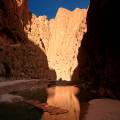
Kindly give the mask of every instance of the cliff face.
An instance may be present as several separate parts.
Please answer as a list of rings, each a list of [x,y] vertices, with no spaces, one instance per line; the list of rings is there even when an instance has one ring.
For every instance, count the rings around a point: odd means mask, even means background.
[[[71,78],[72,74],[78,63],[77,64],[77,60],[78,48],[80,47],[82,38],[84,33],[86,32],[86,19],[87,10],[83,9],[75,9],[74,11],[70,11],[66,9],[60,7],[55,18],[50,21],[50,26],[49,24],[51,36],[50,37],[47,54],[48,62],[50,68],[55,69],[57,75],[57,79],[61,78],[64,80],[71,80]]]
[[[47,19],[45,16],[36,17],[36,16],[31,14],[28,9],[28,0],[7,0],[7,2],[4,0],[0,0],[0,77],[6,77],[8,78],[12,77],[16,79],[27,78],[42,78],[55,80],[61,78],[64,80],[80,80],[80,82],[85,84],[85,87],[89,89],[94,88],[98,90],[98,94],[103,95],[109,95],[113,97],[119,97],[120,95],[119,80],[120,76],[119,72],[120,64],[119,44],[118,42],[119,34],[114,32],[119,22],[116,18],[118,17],[115,13],[120,10],[117,10],[117,2],[113,2],[112,0],[91,0],[89,10],[88,9],[88,15],[86,10],[75,9],[74,11],[70,11],[63,8],[59,9],[55,18],[49,21]],[[87,28],[86,29],[86,14],[87,14]],[[83,36],[86,31],[87,30],[87,33]]]
[[[104,95],[113,96],[111,97],[119,96],[119,87],[120,83],[119,80],[120,76],[119,72],[120,64],[120,54],[118,53],[119,49],[119,45],[117,40],[119,37],[117,33],[118,32],[114,32],[116,26],[116,22],[118,24],[116,12],[117,12],[117,2],[113,2],[112,0],[90,0],[90,5],[87,16],[87,32],[84,37],[82,41],[81,47],[79,49],[79,53],[78,57],[79,65],[78,67],[79,71],[79,79],[84,81],[83,82],[91,83],[97,90],[98,90],[99,94]],[[88,84],[87,85],[90,87]]]
[[[30,23],[26,25],[26,29],[25,30],[28,35],[29,40],[30,40],[35,44],[39,46],[42,51],[46,54],[48,61],[49,66],[50,68],[55,70],[57,75],[57,79],[61,78],[65,80],[71,80],[71,77],[73,72],[77,65],[77,60],[78,48],[80,47],[82,38],[84,33],[86,32],[86,18],[87,10],[83,9],[84,10],[79,9],[73,10],[75,11],[70,11],[66,9],[62,8],[60,8],[57,12],[56,18],[49,21],[48,21],[46,16],[43,16],[37,17],[34,15],[32,15],[31,21]]]
[[[41,50],[46,54],[46,53],[48,49],[48,44],[50,36],[49,23],[49,22],[46,16],[41,16],[37,17],[34,15],[32,15],[31,20],[31,22],[30,23],[26,25],[25,31],[28,35],[29,40],[33,42],[36,46],[37,44]]]
[[[1,0],[0,3],[0,77],[5,77],[9,79],[11,78],[16,79],[24,79],[22,78],[29,79],[33,78],[52,79],[56,79],[56,75],[54,70],[50,70],[48,66],[47,57],[44,52],[42,48],[44,48],[40,42],[38,46],[38,41],[37,41],[40,37],[45,39],[44,35],[41,33],[43,36],[37,37],[39,31],[37,30],[44,28],[43,31],[46,30],[46,24],[44,21],[44,17],[38,18],[34,18],[36,19],[33,23],[34,16],[32,16],[30,12],[28,10],[28,0],[10,0],[4,1],[6,0]],[[35,22],[40,20],[40,22],[40,28],[34,28],[39,26],[37,26],[38,22]],[[34,30],[34,33],[30,31],[31,28],[33,32]]]
[[[74,11],[70,11],[66,9],[62,8],[59,9],[55,18],[49,21],[46,16],[40,16],[38,17],[30,13],[28,9],[28,0],[10,0],[6,1],[2,0],[0,2],[0,53],[2,57],[0,59],[0,76],[2,77],[6,76],[7,77],[12,77],[16,79],[25,78],[40,78],[51,79],[55,80],[61,78],[64,80],[70,80],[74,70],[78,64],[77,61],[78,48],[81,46],[81,42],[83,35],[86,31],[86,18],[87,10],[83,9],[75,9]]]
[[[6,33],[4,32],[8,33],[7,32],[12,34],[13,35],[10,35],[14,37],[14,41],[20,41],[25,37],[24,30],[24,26],[28,23],[30,15],[29,14],[28,8],[27,3],[28,5],[28,0],[8,0],[7,2],[3,0],[1,0],[0,3],[0,29],[1,33]]]
[[[75,11],[70,11],[66,9],[62,8],[60,8],[57,12],[56,18],[49,21],[47,20],[46,16],[43,16],[37,17],[33,15],[31,21],[31,23],[26,26],[26,31],[28,35],[28,38],[35,44],[39,46],[46,55],[48,60],[48,63],[50,68],[55,70],[57,75],[57,79],[61,78],[65,80],[71,80],[71,76],[73,72],[77,65],[77,60],[78,48],[79,48],[81,44],[81,40],[83,36],[83,35],[86,31],[86,22],[85,17],[86,19],[87,10],[83,9],[84,10],[79,9],[73,10]]]

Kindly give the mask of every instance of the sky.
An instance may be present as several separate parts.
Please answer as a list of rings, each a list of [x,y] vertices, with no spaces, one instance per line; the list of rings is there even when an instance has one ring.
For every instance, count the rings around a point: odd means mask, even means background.
[[[54,18],[56,14],[58,8],[61,7],[66,8],[70,10],[74,10],[76,8],[87,8],[89,4],[89,0],[29,0],[29,8],[31,12],[38,16],[45,15],[49,18],[48,19]]]

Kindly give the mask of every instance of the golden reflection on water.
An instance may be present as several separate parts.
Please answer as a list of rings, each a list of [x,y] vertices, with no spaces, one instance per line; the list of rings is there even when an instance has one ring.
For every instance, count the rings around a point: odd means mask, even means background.
[[[69,111],[68,113],[55,115],[50,115],[49,113],[45,112],[43,115],[42,120],[79,120],[80,116],[80,105],[78,100],[76,96],[76,95],[79,91],[79,88],[72,86],[58,86],[56,87],[48,88],[48,95],[47,102],[49,105],[56,106],[61,108],[66,109]]]

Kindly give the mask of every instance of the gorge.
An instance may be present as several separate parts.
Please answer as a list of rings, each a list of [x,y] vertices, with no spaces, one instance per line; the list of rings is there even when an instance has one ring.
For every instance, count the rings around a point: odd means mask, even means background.
[[[46,120],[80,120],[120,120],[120,80],[119,81],[120,75],[120,60],[119,34],[117,28],[119,23],[118,18],[119,13],[118,12],[119,4],[110,0],[90,0],[89,8],[85,9],[77,8],[71,11],[61,7],[57,12],[55,18],[49,19],[45,16],[37,16],[30,12],[28,5],[29,0],[0,0],[0,109],[0,119],[7,120],[26,120],[30,119],[34,120],[42,118]],[[45,111],[33,109],[33,107],[27,106],[23,101],[30,99],[37,100],[42,103],[47,103],[52,106],[63,108],[69,111],[68,113],[59,115],[52,115]],[[11,103],[4,104],[5,101],[10,101]],[[74,83],[72,85],[67,83]],[[14,101],[20,101],[17,103]]]
[[[116,19],[115,13],[117,10],[117,4],[107,0],[91,0],[90,3],[89,9],[81,9],[77,8],[73,12],[63,8],[59,8],[55,18],[50,20],[48,20],[46,16],[41,16],[37,17],[28,10],[28,0],[10,0],[6,1],[2,0],[0,2],[0,67],[0,77],[8,79],[30,79],[53,80],[58,80],[60,79],[69,81],[73,80],[78,81],[83,85],[86,90],[96,91],[97,95],[104,96],[120,99],[119,86],[119,77],[120,56],[118,52],[119,50],[119,46],[118,42],[113,42],[119,38],[118,33],[114,33],[115,27],[114,23],[119,23]],[[110,19],[113,17],[115,19]]]
[[[0,61],[0,76],[4,76],[6,75],[15,79],[33,78],[48,79],[56,80],[61,79],[65,80],[70,81],[74,70],[77,67],[78,63],[77,59],[78,49],[80,46],[83,35],[86,31],[86,18],[87,10],[78,8],[73,11],[68,10],[63,8],[59,8],[55,18],[50,20],[47,19],[47,16],[41,16],[37,17],[28,10],[28,1],[14,1],[14,3],[10,0],[6,3],[5,1],[1,1],[1,5],[4,7],[1,11],[1,50],[1,55],[3,56]],[[8,47],[6,48],[3,47]]]

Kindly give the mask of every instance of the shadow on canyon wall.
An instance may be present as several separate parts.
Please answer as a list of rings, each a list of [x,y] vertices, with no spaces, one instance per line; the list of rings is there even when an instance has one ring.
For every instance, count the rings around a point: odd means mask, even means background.
[[[27,35],[24,31],[24,27],[28,22],[31,23],[31,13],[26,9],[27,3],[27,1],[23,1],[25,2],[20,7],[16,0],[8,0],[7,2],[3,0],[1,0],[0,3],[0,77],[4,77],[10,79],[10,78],[15,79],[44,79],[49,80],[47,79],[56,80],[56,74],[55,70],[53,70],[49,69],[48,64],[47,58],[44,52],[36,45],[29,40]]]
[[[73,74],[72,77],[73,80],[79,80],[88,91],[94,89],[97,93],[98,96],[117,98],[119,98],[120,100],[120,92],[119,94],[120,89],[119,84],[120,86],[120,79],[119,81],[120,75],[120,55],[118,51],[120,51],[120,48],[118,42],[119,35],[117,32],[116,27],[119,23],[118,18],[118,14],[115,14],[118,12],[117,3],[118,2],[114,2],[111,0],[90,0],[90,6],[87,15],[87,33],[84,35],[81,46],[79,49],[78,60],[78,65]]]

